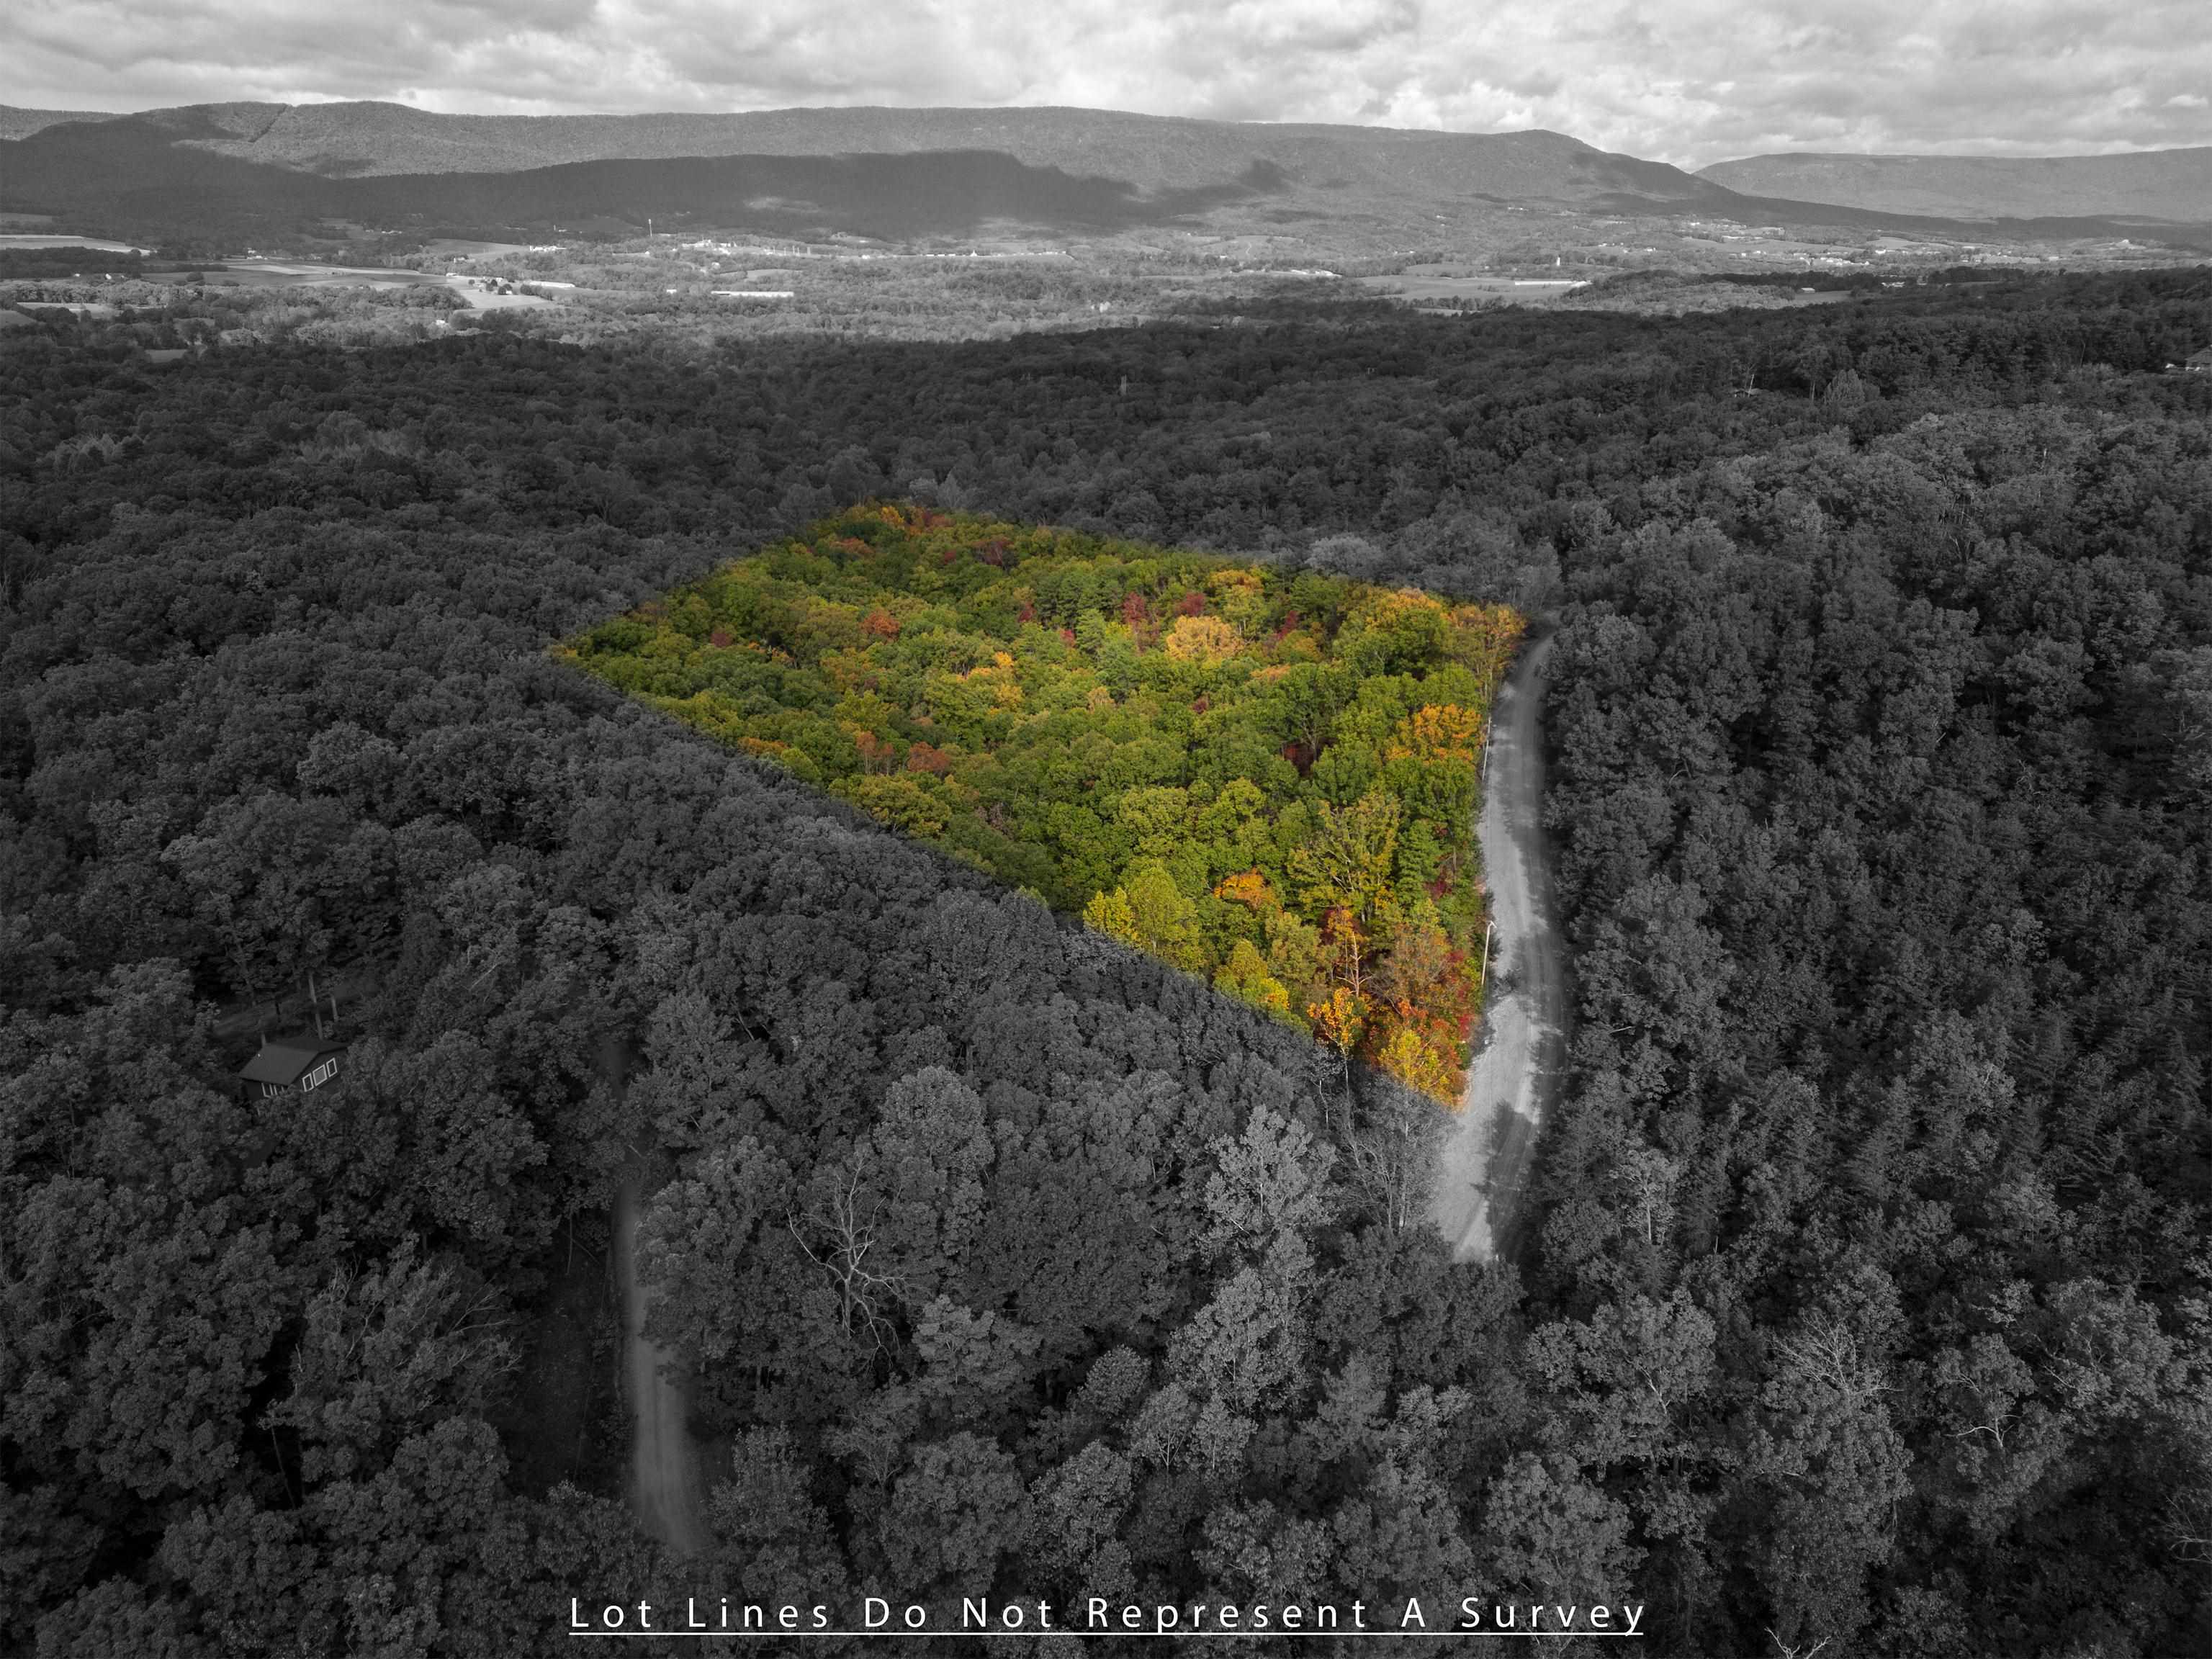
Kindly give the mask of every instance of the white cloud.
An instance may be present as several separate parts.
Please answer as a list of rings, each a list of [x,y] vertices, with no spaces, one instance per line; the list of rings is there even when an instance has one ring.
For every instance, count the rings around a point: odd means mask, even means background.
[[[388,0],[347,7],[293,0],[12,0],[0,13],[0,101],[37,106],[131,108],[189,101],[386,98],[440,110],[518,112],[776,107],[798,104],[1074,104],[1224,118],[1356,122],[1480,131],[1544,125],[1611,149],[1693,165],[1763,150],[1801,149],[2038,155],[2212,143],[2212,37],[2197,0],[1765,0],[1753,5],[1688,0]]]

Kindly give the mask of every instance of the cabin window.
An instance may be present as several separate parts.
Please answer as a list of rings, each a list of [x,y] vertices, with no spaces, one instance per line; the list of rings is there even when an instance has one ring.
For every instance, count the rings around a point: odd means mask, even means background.
[[[301,1086],[303,1092],[311,1091],[334,1075],[337,1069],[337,1060],[330,1060],[324,1062],[310,1073],[302,1081]]]

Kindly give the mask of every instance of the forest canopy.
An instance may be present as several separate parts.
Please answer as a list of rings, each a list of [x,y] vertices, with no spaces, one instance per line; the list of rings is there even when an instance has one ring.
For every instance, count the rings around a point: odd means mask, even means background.
[[[1505,605],[1451,605],[1424,592],[908,505],[867,503],[586,632],[559,653],[611,684],[1086,921],[1442,1100],[1456,1103],[1477,999],[1483,898],[1471,828],[1490,705],[1523,623]]]
[[[1299,1595],[1646,1601],[1650,1646],[1665,1653],[2144,1659],[2212,1648],[2212,375],[2161,372],[2204,345],[2212,280],[2203,270],[1907,289],[1790,313],[1425,318],[1324,307],[945,349],[845,339],[582,348],[508,333],[344,351],[304,331],[152,367],[131,319],[16,328],[0,347],[0,1647],[64,1659],[544,1653],[577,1593],[638,1598],[1125,1594],[1152,1606]],[[1556,629],[1542,704],[1556,897],[1574,963],[1573,1031],[1509,1261],[1455,1264],[1425,1214],[1426,1103],[1267,1017],[547,657],[546,647],[856,501],[901,495],[1541,611]],[[603,1266],[618,1172],[645,1146],[638,1260],[708,1445],[705,1557],[684,1561],[621,1502],[629,1439]],[[349,1070],[303,1101],[241,1097],[256,998],[340,981]],[[848,1297],[836,1267],[863,1245],[893,1288]]]

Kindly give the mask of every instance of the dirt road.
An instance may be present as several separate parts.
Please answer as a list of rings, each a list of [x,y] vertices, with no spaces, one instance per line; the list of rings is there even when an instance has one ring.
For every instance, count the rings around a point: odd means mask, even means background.
[[[624,1326],[623,1356],[624,1393],[635,1415],[630,1498],[641,1526],[647,1533],[690,1553],[702,1551],[708,1542],[701,1519],[695,1455],[687,1431],[687,1402],[681,1389],[669,1377],[670,1354],[643,1335],[648,1299],[636,1272],[635,1250],[641,1197],[634,1177],[625,1181],[617,1197],[614,1234],[614,1270],[623,1298]]]
[[[644,1336],[649,1299],[636,1272],[635,1249],[642,1191],[638,1159],[633,1158],[618,1187],[613,1213],[612,1271],[622,1301],[623,1328],[619,1386],[635,1416],[630,1501],[645,1532],[690,1553],[703,1551],[708,1540],[702,1521],[696,1455],[688,1432],[688,1401],[672,1376],[670,1354]],[[600,1045],[599,1069],[618,1095],[626,1088],[631,1058],[621,1043],[610,1038]]]
[[[1486,1260],[1496,1254],[1510,1227],[1539,1127],[1564,1059],[1566,1010],[1563,946],[1558,933],[1540,821],[1544,774],[1540,717],[1543,676],[1553,643],[1548,635],[1523,647],[1493,708],[1486,787],[1478,829],[1494,926],[1490,959],[1491,992],[1480,1048],[1470,1065],[1460,1116],[1443,1146],[1433,1203],[1434,1219],[1460,1261]],[[1499,981],[1510,974],[1512,990],[1502,993]]]

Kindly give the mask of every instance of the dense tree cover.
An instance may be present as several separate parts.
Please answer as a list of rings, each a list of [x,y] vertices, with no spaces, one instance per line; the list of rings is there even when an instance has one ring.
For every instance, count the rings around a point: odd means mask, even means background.
[[[103,249],[83,246],[0,246],[0,281],[46,278],[67,278],[89,272],[111,277],[134,279],[146,270],[143,256],[135,250]]]
[[[299,345],[143,370],[124,352],[40,338],[0,354],[0,1644],[81,1655],[540,1651],[573,1594],[657,1597],[672,1587],[1133,1591],[1146,1601],[1406,1590],[1648,1600],[1652,1639],[1674,1652],[2159,1654],[2204,1648],[2212,1489],[2207,1303],[2208,767],[2212,384],[2155,369],[2202,342],[2202,276],[2024,283],[1772,317],[1404,319],[1327,312],[943,350],[788,345],[609,354],[507,338],[345,354]],[[547,660],[544,647],[830,509],[923,482],[938,503],[1251,552],[1398,586],[1559,607],[1553,813],[1582,1014],[1517,1267],[1453,1267],[1419,1224],[1419,1104],[1358,1068],[1352,1098],[1301,1036]],[[536,1312],[623,1170],[659,1149],[642,1249],[708,1432],[732,1448],[709,1504],[712,1559],[687,1570],[634,1532],[605,1463],[516,1405],[550,1363]],[[228,1080],[252,1043],[243,999],[343,969],[352,1067],[304,1103],[242,1103]]]
[[[1742,1593],[1712,1571],[1717,1549],[1818,1594],[1773,1602],[1783,1641],[1860,1643],[1876,1613],[1855,1586],[1885,1580],[1896,1605],[2016,1644],[2068,1624],[2079,1575],[2132,1557],[2130,1630],[2075,1638],[2172,1652],[2203,1641],[2212,1157],[2212,451],[2207,428],[2042,409],[1950,416],[1862,448],[1827,434],[1682,475],[1633,528],[1598,516],[1572,568],[1552,703],[1562,884],[1581,981],[1574,1100],[1542,1158],[1541,1292],[1607,1326],[1653,1297],[1688,1298],[1714,1325],[1706,1406],[1659,1461],[1579,1447],[1633,1510],[1709,1515],[1702,1539],[1651,1542],[1688,1615]],[[1748,1448],[1768,1503],[1741,1510]]]
[[[1457,1103],[1476,999],[1481,898],[1471,830],[1490,702],[1522,624],[1515,611],[1289,570],[896,504],[867,504],[584,634],[562,656],[722,740],[767,759],[1132,945],[1365,1059],[1443,1103]]]
[[[189,274],[173,283],[127,277],[112,282],[53,280],[14,283],[0,292],[0,303],[64,305],[86,308],[83,315],[35,309],[40,350],[60,347],[70,356],[95,355],[150,368],[140,353],[187,349],[202,351],[260,346],[272,341],[325,348],[399,344],[435,337],[443,331],[494,324],[502,313],[471,313],[459,292],[445,286],[232,285],[202,286]]]

